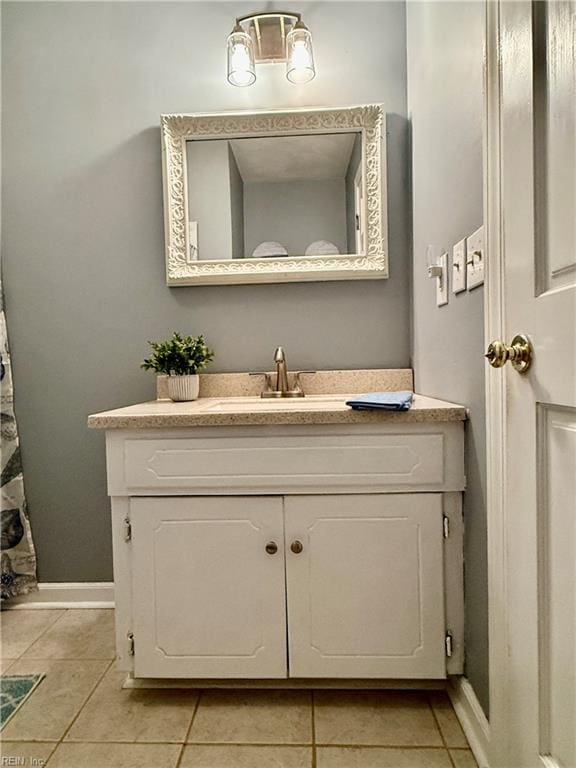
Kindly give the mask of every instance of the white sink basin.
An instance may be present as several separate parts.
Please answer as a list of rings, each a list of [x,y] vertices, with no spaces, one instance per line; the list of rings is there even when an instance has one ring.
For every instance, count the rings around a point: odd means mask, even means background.
[[[350,399],[350,395],[310,395],[299,398],[271,398],[249,397],[233,397],[216,400],[204,406],[202,410],[206,412],[213,412],[228,413],[264,411],[264,412],[333,410],[339,408],[346,409],[346,400]]]

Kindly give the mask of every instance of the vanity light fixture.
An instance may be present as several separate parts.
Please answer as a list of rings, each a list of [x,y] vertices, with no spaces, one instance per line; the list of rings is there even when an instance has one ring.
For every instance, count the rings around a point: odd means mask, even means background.
[[[311,34],[298,13],[275,12],[255,14],[239,17],[227,41],[228,70],[227,79],[233,85],[241,87],[252,85],[256,81],[255,63],[286,63],[286,78],[294,84],[303,84],[313,79],[315,75],[315,69]]]

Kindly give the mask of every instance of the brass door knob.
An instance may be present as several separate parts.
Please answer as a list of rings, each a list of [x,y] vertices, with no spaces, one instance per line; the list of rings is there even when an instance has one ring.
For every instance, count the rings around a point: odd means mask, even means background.
[[[533,348],[531,343],[527,336],[518,333],[512,340],[511,344],[507,345],[501,341],[498,340],[491,342],[485,355],[492,367],[497,368],[501,368],[509,361],[517,372],[524,373],[529,369],[533,358]]]
[[[271,541],[266,544],[265,548],[266,552],[270,555],[272,555],[276,554],[278,550],[278,546],[276,542],[272,541]]]
[[[295,554],[300,554],[303,550],[303,543],[298,540],[296,540],[292,542],[290,547],[291,551]]]

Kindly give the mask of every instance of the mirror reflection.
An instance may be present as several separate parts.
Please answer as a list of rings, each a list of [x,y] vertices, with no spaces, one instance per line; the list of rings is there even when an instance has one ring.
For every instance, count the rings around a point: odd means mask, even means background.
[[[364,253],[364,206],[362,148],[361,132],[206,140],[188,140],[186,144],[189,243],[190,259],[211,260],[354,254]]]

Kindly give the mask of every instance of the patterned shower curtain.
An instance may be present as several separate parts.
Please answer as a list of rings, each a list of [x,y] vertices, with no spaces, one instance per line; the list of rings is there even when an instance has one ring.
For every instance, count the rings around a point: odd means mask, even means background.
[[[1,516],[0,597],[2,601],[37,589],[36,568],[36,558],[26,506],[22,467],[14,408],[13,387],[3,300],[2,282],[0,277],[0,398],[1,412],[0,416],[1,446]]]

